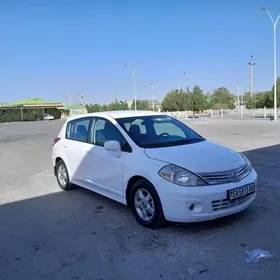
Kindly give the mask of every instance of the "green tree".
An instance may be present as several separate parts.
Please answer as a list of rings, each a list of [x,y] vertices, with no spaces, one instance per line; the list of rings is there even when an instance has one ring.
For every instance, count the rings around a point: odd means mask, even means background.
[[[107,110],[110,111],[123,110],[127,110],[129,109],[127,103],[127,102],[120,101],[116,100],[116,101],[111,103],[107,105]]]
[[[222,109],[220,108],[227,109],[234,109],[235,107],[233,97],[230,93],[228,89],[224,87],[220,87],[213,91],[213,93],[211,97],[211,107],[214,109]]]
[[[236,105],[232,102],[228,104],[228,109],[232,110],[236,108]]]
[[[277,103],[277,107],[279,107],[280,105],[280,77],[277,78],[276,87]],[[273,105],[274,103],[274,85],[273,85],[272,89],[271,93],[272,91]]]
[[[246,103],[246,108],[251,109],[255,109],[257,104],[257,99],[255,95],[251,96],[253,97],[250,96]]]
[[[274,101],[273,100],[273,95],[272,91],[263,91],[265,92],[260,92],[255,95],[256,97],[256,108],[265,108],[263,107],[269,108],[273,108]]]
[[[102,110],[102,106],[98,104],[88,104],[90,105],[86,105],[86,110],[87,108],[88,113],[99,112]]]
[[[206,97],[200,87],[196,85],[196,86],[193,87],[193,91],[191,92],[188,87],[187,90],[187,94],[189,97],[189,110],[193,111],[193,113],[205,110],[207,107]]]
[[[137,110],[151,110],[151,109],[147,100],[137,100],[136,103]],[[131,106],[131,110],[132,108],[134,111],[135,106],[135,102],[134,100]]]
[[[109,109],[109,105],[105,104],[103,105],[101,105],[101,110],[102,112],[107,111],[109,111],[108,107]]]
[[[120,101],[119,104],[119,110],[129,110],[129,109],[128,105],[126,101]]]
[[[182,111],[186,110],[187,106],[189,106],[189,100],[187,95],[184,90],[180,90],[176,89],[177,90],[172,90],[167,93],[162,102],[161,106],[161,110],[164,111]]]
[[[243,100],[245,104],[251,99],[251,97],[250,92],[245,92],[243,95]]]
[[[116,101],[109,104],[99,105],[101,104],[90,104],[86,105],[86,106],[88,113],[97,112],[108,111],[123,110],[127,110],[129,109],[127,104],[128,103],[124,101],[120,101],[116,100]]]

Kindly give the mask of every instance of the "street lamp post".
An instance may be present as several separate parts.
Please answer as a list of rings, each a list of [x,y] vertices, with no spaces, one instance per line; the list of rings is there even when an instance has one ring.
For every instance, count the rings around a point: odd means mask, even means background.
[[[277,77],[276,71],[277,73],[276,64],[276,29],[278,21],[280,17],[280,14],[274,22],[274,20],[273,18],[266,8],[260,8],[263,10],[268,14],[272,22],[274,31],[274,121],[278,120],[277,119],[277,97],[276,93]]]
[[[155,109],[155,100],[154,89],[155,85],[153,81],[153,79],[151,85],[150,83],[152,94],[152,104],[153,112]]]
[[[136,92],[135,77],[135,71],[141,66],[139,65],[132,70],[133,78],[134,95],[134,100],[135,104],[134,105],[134,109],[137,110],[137,106],[136,102],[137,104],[136,96]],[[125,64],[125,66],[130,68],[128,64]]]
[[[185,79],[186,76],[186,72],[183,73]]]
[[[43,120],[45,120],[44,115],[45,117],[44,106],[44,101],[43,97],[41,97],[42,111],[43,116]]]
[[[182,88],[181,87],[179,83],[178,90],[180,93],[181,89],[184,89]],[[186,72],[183,73],[185,79]]]

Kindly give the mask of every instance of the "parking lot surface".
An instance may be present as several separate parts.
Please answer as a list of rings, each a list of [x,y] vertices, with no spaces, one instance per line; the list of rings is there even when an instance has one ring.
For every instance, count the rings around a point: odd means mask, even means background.
[[[63,121],[55,121],[0,124],[0,257],[0,279],[11,280],[26,279],[39,280],[44,279],[91,280],[194,279],[270,279],[279,279],[280,251],[279,233],[280,229],[279,215],[280,211],[280,166],[279,155],[280,123],[266,120],[187,120],[188,124],[203,136],[211,140],[245,153],[251,161],[259,175],[258,197],[253,205],[246,211],[237,215],[209,222],[196,224],[171,224],[160,230],[150,230],[140,226],[127,208],[117,203],[85,190],[79,189],[69,192],[60,191],[54,178],[51,157],[52,142],[62,126]],[[246,263],[245,247],[252,250],[258,248],[277,253],[275,257],[256,264]]]

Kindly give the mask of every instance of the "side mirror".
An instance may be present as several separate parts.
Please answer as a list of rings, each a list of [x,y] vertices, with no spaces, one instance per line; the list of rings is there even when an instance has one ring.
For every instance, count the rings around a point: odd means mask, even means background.
[[[105,150],[110,151],[116,152],[116,155],[118,158],[121,157],[121,146],[119,142],[114,140],[109,140],[111,141],[106,141],[104,144],[104,146]]]

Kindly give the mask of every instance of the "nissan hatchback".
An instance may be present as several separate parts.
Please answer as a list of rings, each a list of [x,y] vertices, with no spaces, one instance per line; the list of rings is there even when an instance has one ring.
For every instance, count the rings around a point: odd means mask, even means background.
[[[61,190],[71,190],[77,185],[117,201],[131,208],[138,222],[145,227],[156,228],[163,226],[166,221],[181,222],[196,222],[210,220],[240,212],[248,207],[256,198],[257,175],[250,162],[245,155],[207,140],[180,121],[162,113],[146,111],[115,111],[88,114],[69,118],[63,126],[59,134],[53,143],[52,161],[55,175]]]

